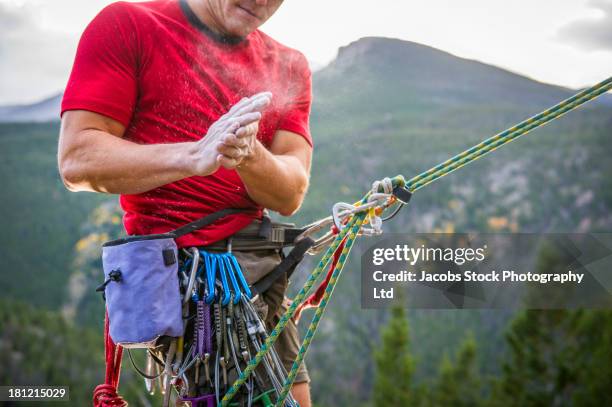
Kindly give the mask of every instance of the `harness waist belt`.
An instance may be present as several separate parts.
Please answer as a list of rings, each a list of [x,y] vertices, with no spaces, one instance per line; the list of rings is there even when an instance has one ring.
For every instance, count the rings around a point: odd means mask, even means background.
[[[269,218],[265,217],[261,220],[255,220],[249,225],[227,239],[220,240],[202,248],[209,250],[226,250],[231,242],[231,249],[240,251],[281,249],[295,244],[295,239],[305,230],[301,228],[296,228],[294,224],[272,222]]]

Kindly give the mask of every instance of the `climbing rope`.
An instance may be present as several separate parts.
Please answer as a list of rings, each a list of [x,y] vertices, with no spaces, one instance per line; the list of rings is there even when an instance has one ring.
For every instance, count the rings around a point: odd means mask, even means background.
[[[342,271],[351,249],[358,235],[362,234],[364,224],[369,222],[374,232],[380,231],[380,214],[399,199],[399,208],[407,202],[403,190],[408,191],[408,200],[411,193],[472,162],[538,127],[542,127],[572,110],[612,89],[612,77],[605,80],[514,126],[487,139],[473,147],[414,177],[407,181],[400,175],[377,182],[364,198],[354,205],[342,204],[334,208],[333,216],[316,222],[311,225],[312,229],[317,231],[333,222],[336,230],[325,235],[316,242],[315,249],[329,243],[329,247],[304,285],[255,356],[248,364],[219,403],[220,407],[226,407],[238,391],[274,344],[281,332],[303,303],[315,283],[338,249],[343,244],[342,251],[338,261],[331,270],[331,275],[323,296],[309,326],[295,361],[287,377],[275,406],[281,407],[289,393],[300,365],[304,359]],[[397,214],[397,209],[393,214],[385,219]]]
[[[97,386],[94,390],[93,401],[94,407],[127,407],[128,403],[123,398],[117,394],[121,365],[122,354],[123,348],[115,344],[112,340],[109,334],[109,323],[108,314],[105,314],[105,328],[104,333],[106,369],[105,376],[105,383]]]
[[[287,397],[297,375],[300,366],[305,356],[317,330],[320,321],[323,315],[338,280],[361,227],[363,223],[366,213],[362,213],[357,215],[355,220],[346,238],[346,241],[330,279],[320,303],[315,312],[307,331],[295,361],[283,385],[283,389],[275,406],[282,406],[286,397]]]
[[[256,368],[272,346],[280,334],[294,314],[298,306],[307,296],[316,281],[331,259],[333,254],[352,228],[355,221],[351,221],[348,226],[339,232],[337,236],[320,261],[318,265],[306,281],[303,287],[295,297],[290,305],[277,324],[268,335],[268,337],[253,359],[250,360],[247,366],[222,399],[222,406],[226,407],[239,389],[246,381],[248,377]]]
[[[407,181],[406,185],[409,190],[413,192],[479,158],[503,145],[508,143],[536,128],[543,126],[572,110],[612,89],[612,77],[607,79],[591,87],[586,89],[550,108],[510,128],[487,139],[471,148],[420,174]]]

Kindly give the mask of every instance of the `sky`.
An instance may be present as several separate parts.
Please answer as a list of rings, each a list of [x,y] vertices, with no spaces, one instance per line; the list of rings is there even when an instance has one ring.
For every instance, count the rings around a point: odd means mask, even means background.
[[[304,52],[314,68],[320,68],[335,58],[338,48],[366,36],[392,37],[426,44],[465,58],[476,59],[544,82],[575,88],[591,85],[612,75],[612,0],[376,0],[285,0],[278,12],[261,29],[280,42]],[[102,0],[0,0],[0,105],[33,102],[60,92],[66,83],[80,34],[97,12],[112,1]]]

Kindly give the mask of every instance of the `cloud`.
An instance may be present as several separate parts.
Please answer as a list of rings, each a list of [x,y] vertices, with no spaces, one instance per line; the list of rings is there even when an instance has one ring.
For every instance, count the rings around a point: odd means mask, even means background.
[[[19,14],[19,8],[15,7],[10,7],[8,4],[0,3],[0,31],[4,34],[21,26],[24,23],[25,17]]]
[[[541,39],[550,37],[550,27],[559,27],[560,17],[575,16],[574,21],[555,34],[555,38],[582,50],[593,49],[612,49],[611,28],[612,0],[595,0],[564,1],[546,0],[530,2],[531,18],[526,18],[524,8],[517,2],[498,0],[471,0],[469,8],[454,0],[418,0],[414,2],[399,2],[395,0],[380,0],[373,9],[364,0],[312,0],[307,2],[285,2],[278,15],[264,26],[264,31],[280,41],[301,50],[311,61],[328,62],[335,56],[337,48],[365,36],[384,36],[405,39],[431,45],[464,57],[477,59],[514,70],[542,80],[572,87],[581,87],[609,73],[612,62],[612,52],[580,53],[580,59],[575,58],[577,52],[569,47],[542,47]],[[78,40],[85,26],[102,7],[115,0],[0,0],[0,105],[33,102],[61,91],[65,86],[73,60]],[[313,34],[309,22],[317,19],[317,30]],[[339,32],[337,28],[339,19],[347,26]],[[522,21],[521,31],[516,32],[516,21]],[[549,7],[555,7],[557,12],[548,14]],[[585,1],[590,5],[585,15]]]
[[[588,3],[592,9],[596,9],[600,12],[599,16],[588,18],[583,18],[572,22],[561,28],[558,33],[559,39],[569,43],[580,49],[591,51],[608,51],[612,52],[612,0],[592,0]]]
[[[55,93],[60,91],[65,84],[69,72],[76,46],[76,40],[65,33],[44,29],[40,25],[42,19],[34,7],[22,4],[10,3],[0,3],[0,62],[0,104],[13,103],[27,103]]]

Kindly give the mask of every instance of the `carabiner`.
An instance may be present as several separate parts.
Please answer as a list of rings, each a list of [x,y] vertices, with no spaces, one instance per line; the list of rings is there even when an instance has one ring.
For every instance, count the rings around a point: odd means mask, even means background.
[[[216,271],[215,269],[217,261],[215,257],[210,253],[205,251],[201,251],[204,256],[204,260],[206,269],[206,276],[208,289],[208,293],[205,299],[206,303],[210,305],[215,301],[216,295],[215,281],[216,279]]]
[[[332,210],[332,219],[335,227],[341,232],[344,227],[342,217],[343,217],[354,212],[356,208],[355,206],[347,203],[342,202],[338,202],[333,205]]]
[[[231,253],[224,253],[220,255],[226,267],[226,271],[228,274],[232,285],[234,290],[233,297],[233,304],[236,305],[239,303],[242,295],[242,293],[234,272],[234,268],[232,263],[230,259],[234,257]]]
[[[252,293],[248,284],[243,274],[241,267],[236,258],[234,255],[230,255],[232,256],[229,256],[233,266],[233,269],[237,276],[242,286],[243,292],[249,301],[252,297]]]
[[[183,304],[187,303],[192,296],[193,292],[194,285],[198,269],[199,263],[200,253],[195,246],[192,250],[193,258],[191,266],[191,273],[189,276],[188,284],[186,290],[183,300]]]
[[[227,277],[225,263],[222,258],[223,254],[212,254],[216,259],[218,265],[219,273],[221,277],[221,281],[223,289],[223,294],[222,292],[223,297],[222,304],[223,306],[227,306],[231,300],[231,293],[228,282]]]

